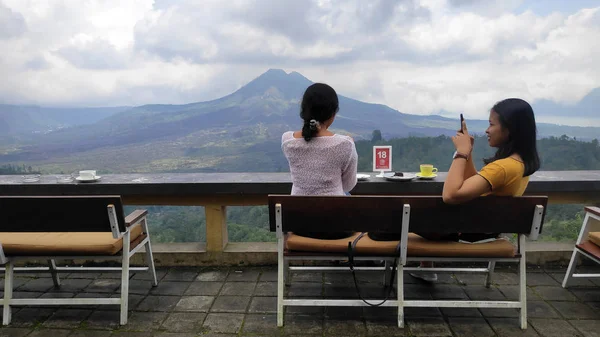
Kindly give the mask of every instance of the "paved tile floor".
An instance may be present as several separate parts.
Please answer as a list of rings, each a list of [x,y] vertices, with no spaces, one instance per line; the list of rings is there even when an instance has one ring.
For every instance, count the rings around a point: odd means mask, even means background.
[[[600,280],[579,280],[568,291],[559,286],[565,269],[530,268],[528,275],[528,298],[529,328],[523,332],[518,327],[518,311],[510,309],[466,309],[406,308],[406,328],[398,330],[395,319],[396,311],[391,308],[286,308],[285,328],[276,328],[276,267],[257,268],[179,268],[159,270],[160,285],[152,289],[146,273],[132,275],[130,303],[129,325],[118,327],[119,312],[117,306],[91,307],[26,307],[13,310],[13,323],[8,327],[0,328],[0,337],[8,336],[91,337],[120,336],[184,337],[193,336],[475,336],[479,337],[492,336],[600,336]],[[514,269],[498,269],[492,288],[483,288],[483,276],[469,274],[441,275],[437,284],[426,284],[406,275],[406,298],[467,299],[516,299],[518,277]],[[119,274],[62,274],[63,286],[56,290],[47,274],[18,275],[16,293],[17,297],[79,297],[94,296],[105,297],[118,296]],[[294,273],[294,283],[286,290],[294,296],[315,297],[334,297],[357,296],[349,273]],[[359,274],[361,289],[368,294],[381,293],[381,273]]]

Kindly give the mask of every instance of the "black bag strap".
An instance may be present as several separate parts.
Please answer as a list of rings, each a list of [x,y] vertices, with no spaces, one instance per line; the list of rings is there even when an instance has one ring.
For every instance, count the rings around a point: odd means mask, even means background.
[[[401,247],[401,239],[398,243],[395,249],[395,257],[393,262],[389,285],[390,286],[386,286],[387,290],[385,298],[379,303],[370,303],[364,299],[362,295],[356,278],[354,266],[354,254],[353,252],[358,242],[366,233],[362,232],[353,242],[348,242],[348,253],[349,267],[352,273],[353,278],[358,297],[366,304],[370,306],[377,307],[383,305],[389,298],[392,292],[396,272],[396,268]]]

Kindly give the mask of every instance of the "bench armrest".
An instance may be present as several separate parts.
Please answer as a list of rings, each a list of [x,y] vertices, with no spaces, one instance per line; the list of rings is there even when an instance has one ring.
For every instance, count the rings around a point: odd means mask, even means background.
[[[586,208],[585,206],[585,211],[589,213],[593,214],[597,216],[600,216],[600,207],[588,206]]]
[[[125,221],[125,227],[129,227],[139,222],[146,217],[147,213],[148,213],[147,210],[143,210],[137,209],[139,210],[134,210],[133,212],[126,216]]]

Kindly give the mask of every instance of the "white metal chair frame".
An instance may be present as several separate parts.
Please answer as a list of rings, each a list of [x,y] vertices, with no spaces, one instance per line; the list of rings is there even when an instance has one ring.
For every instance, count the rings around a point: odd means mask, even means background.
[[[600,273],[575,273],[576,266],[578,261],[578,255],[582,255],[599,264],[600,264],[600,260],[599,258],[580,249],[577,246],[586,240],[590,232],[594,229],[600,230],[600,216],[594,214],[590,212],[586,211],[582,226],[577,240],[575,244],[574,250],[566,273],[562,283],[562,288],[567,288],[570,281],[574,278],[600,278]]]
[[[433,307],[496,308],[516,308],[520,310],[520,329],[527,329],[526,274],[526,238],[536,241],[540,232],[544,211],[543,205],[537,205],[535,209],[530,234],[518,234],[518,252],[521,257],[509,258],[440,258],[406,257],[407,242],[410,220],[410,205],[405,204],[402,221],[402,234],[400,255],[397,260],[397,299],[391,299],[385,302],[381,307],[398,307],[397,321],[400,328],[404,327],[404,307]],[[490,285],[496,262],[519,262],[519,299],[515,301],[490,301],[454,300],[404,300],[404,271],[413,271],[418,268],[405,267],[407,261],[468,262],[488,262],[488,268],[427,268],[427,272],[487,272],[486,287]],[[284,285],[290,285],[289,271],[348,271],[347,267],[306,267],[302,266],[290,267],[288,262],[300,260],[333,261],[347,260],[347,256],[343,255],[335,256],[328,255],[318,256],[313,255],[299,256],[284,256],[284,233],[282,229],[282,204],[275,204],[278,263],[277,321],[279,327],[283,326],[284,306],[369,306],[360,299],[299,299],[285,298]],[[363,257],[355,256],[354,260],[386,260],[386,267],[354,267],[358,270],[385,270],[384,282],[389,279],[391,263],[395,258],[373,256]]]
[[[120,305],[120,325],[127,325],[128,313],[129,283],[130,270],[146,270],[151,273],[153,287],[158,285],[146,215],[138,218],[133,222],[125,226],[125,232],[120,233],[114,205],[108,205],[107,210],[114,239],[122,239],[123,243],[122,251],[116,255],[95,256],[6,256],[0,243],[0,264],[4,264],[5,279],[4,296],[0,301],[3,307],[3,326],[11,323],[11,306],[18,306],[43,305],[49,306],[60,305]],[[108,272],[121,271],[121,294],[119,298],[37,298],[19,299],[13,298],[13,281],[15,271],[39,272],[48,271],[52,274],[52,278],[55,286],[60,287],[60,279],[57,272],[84,272],[99,271]],[[54,260],[71,260],[74,259],[97,260],[121,260],[121,267],[112,268],[108,267],[57,267]],[[141,226],[146,236],[137,246],[131,249],[129,228],[138,224]],[[145,258],[147,267],[140,267],[136,268],[130,267],[130,258],[145,246]],[[15,262],[28,261],[39,261],[48,260],[48,267],[15,267]]]

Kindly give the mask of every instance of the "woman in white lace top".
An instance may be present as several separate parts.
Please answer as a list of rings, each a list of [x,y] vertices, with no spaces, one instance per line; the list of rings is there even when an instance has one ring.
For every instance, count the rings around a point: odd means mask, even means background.
[[[350,137],[333,133],[328,130],[332,124],[339,109],[339,103],[337,95],[333,88],[325,84],[315,83],[307,88],[302,99],[300,116],[303,121],[302,130],[285,132],[282,137],[282,150],[289,163],[293,186],[291,195],[344,195],[355,187],[357,180],[357,154],[354,142]]]

